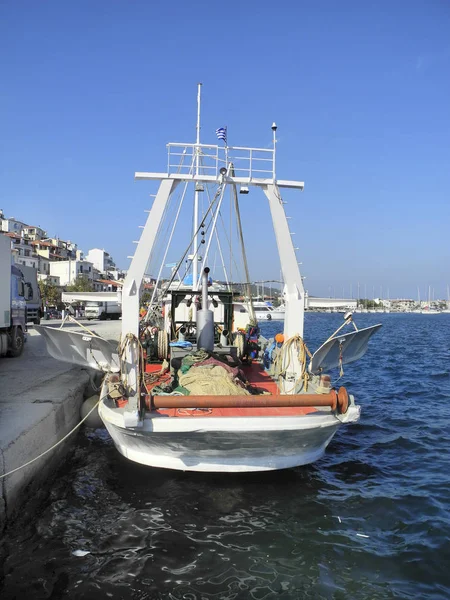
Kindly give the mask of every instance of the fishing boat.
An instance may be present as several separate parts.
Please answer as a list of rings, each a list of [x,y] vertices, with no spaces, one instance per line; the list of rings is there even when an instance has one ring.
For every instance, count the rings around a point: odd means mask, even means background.
[[[332,373],[339,380],[345,365],[359,359],[366,352],[369,339],[381,325],[358,329],[349,312],[340,327],[312,354],[304,342],[304,290],[297,257],[286,218],[282,190],[303,191],[304,183],[276,178],[276,124],[272,124],[272,148],[229,146],[225,128],[217,129],[217,144],[200,143],[200,109],[201,89],[199,85],[196,143],[168,143],[167,172],[137,172],[134,179],[159,185],[121,291],[122,314],[121,340],[118,348],[92,332],[39,327],[53,356],[104,371],[98,411],[119,452],[128,459],[148,466],[187,471],[220,472],[245,472],[283,469],[307,464],[320,459],[339,427],[359,421],[360,407],[344,387],[333,386]],[[242,282],[250,282],[240,198],[254,196],[267,197],[283,275],[284,329],[272,339],[262,337],[252,302],[238,301],[232,278],[224,272],[220,277],[210,269],[217,261],[224,271],[230,250],[241,258],[230,260],[230,266],[242,265]],[[140,315],[142,286],[148,263],[156,274],[156,256],[160,265],[153,294],[144,316]],[[219,234],[232,209],[234,229],[221,238],[228,239],[229,247],[225,248]],[[185,198],[190,198],[192,230],[186,228]],[[176,262],[167,263],[177,252]],[[244,297],[252,298],[250,287]],[[213,248],[219,260],[213,260]]]

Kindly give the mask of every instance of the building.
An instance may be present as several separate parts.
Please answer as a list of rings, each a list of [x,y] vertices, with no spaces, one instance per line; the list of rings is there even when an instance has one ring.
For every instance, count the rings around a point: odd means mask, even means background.
[[[26,225],[24,223],[13,218],[4,218],[3,214],[0,210],[0,228],[2,232],[7,233],[12,233],[20,236],[23,229]]]
[[[42,228],[34,226],[31,226],[25,225],[22,230],[24,237],[25,237],[30,240],[34,241],[43,239],[47,237],[47,234]]]
[[[94,280],[94,272],[93,265],[90,261],[70,260],[61,260],[59,261],[53,261],[49,262],[49,266],[50,270],[49,275],[53,277],[59,277],[59,286],[66,286],[74,284],[79,276],[83,276],[91,282]]]
[[[66,242],[57,238],[47,238],[34,241],[31,242],[34,246],[38,255],[46,258],[51,261],[79,260],[83,260],[82,255],[83,253],[77,249],[77,245],[71,242]]]
[[[60,286],[60,282],[59,277],[49,275],[40,273],[37,273],[37,278],[39,282],[45,282],[50,285],[53,285],[58,287]]]
[[[338,310],[355,310],[357,307],[357,300],[353,299],[320,298],[309,296],[308,293],[305,293],[305,309],[308,310]]]
[[[5,233],[11,240],[11,249],[14,262],[19,265],[27,266],[38,269],[39,263],[39,258],[32,245],[32,242],[19,234],[11,233]]]
[[[103,274],[110,272],[116,271],[116,266],[112,258],[109,253],[102,249],[95,248],[90,250],[86,255],[86,260],[90,261],[99,272]]]
[[[112,279],[116,281],[120,281],[124,280],[126,276],[126,272],[120,269],[114,268],[116,269],[111,270],[108,272],[111,278]]]
[[[122,285],[118,280],[123,279],[123,273],[117,269],[111,256],[104,250],[96,248],[90,250],[85,260],[83,251],[78,249],[77,245],[69,240],[65,241],[57,237],[48,237],[46,231],[40,227],[28,225],[14,218],[5,218],[3,211],[0,208],[0,232],[8,236],[11,240],[12,253],[14,262],[18,264],[35,268],[37,272],[38,280],[60,287],[71,286],[80,276],[85,277],[91,284],[94,291],[115,290]]]
[[[95,284],[100,284],[102,288],[97,291],[110,292],[115,292],[122,289],[123,282],[120,282],[116,280],[111,280],[99,279],[95,281]]]

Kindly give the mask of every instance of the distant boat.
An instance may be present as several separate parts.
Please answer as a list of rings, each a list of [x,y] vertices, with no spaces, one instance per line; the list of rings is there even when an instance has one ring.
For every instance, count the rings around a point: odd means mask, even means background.
[[[428,306],[426,306],[421,310],[421,314],[439,314],[442,312],[441,311],[431,306],[431,287],[429,286],[428,302]]]
[[[253,301],[253,305],[255,316],[258,321],[271,320],[285,320],[285,307],[282,305],[276,308],[269,302]]]
[[[419,312],[422,314],[439,314],[443,311],[430,307],[426,307]]]

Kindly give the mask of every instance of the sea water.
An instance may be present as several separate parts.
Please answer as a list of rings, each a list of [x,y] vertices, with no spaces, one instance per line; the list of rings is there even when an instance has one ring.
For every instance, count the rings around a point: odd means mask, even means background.
[[[49,488],[43,492],[38,512],[28,512],[3,536],[1,598],[6,599],[170,599],[325,599],[450,598],[450,315],[366,314],[355,317],[360,328],[382,321],[383,328],[370,340],[368,354],[356,363],[345,366],[342,379],[334,372],[335,385],[345,385],[363,408],[359,424],[342,427],[329,446],[324,458],[313,465],[279,472],[235,475],[172,472],[139,466],[119,456],[105,430],[85,430],[78,435],[76,447]],[[343,322],[340,314],[306,314],[305,340],[313,351]],[[282,323],[262,323],[263,333],[272,335],[282,329]]]

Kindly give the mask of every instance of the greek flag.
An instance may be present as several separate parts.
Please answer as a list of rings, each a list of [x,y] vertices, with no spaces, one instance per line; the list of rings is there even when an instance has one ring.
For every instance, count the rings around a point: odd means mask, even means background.
[[[217,129],[216,130],[216,134],[218,139],[224,141],[225,145],[227,145],[227,129],[226,127],[222,127]]]

